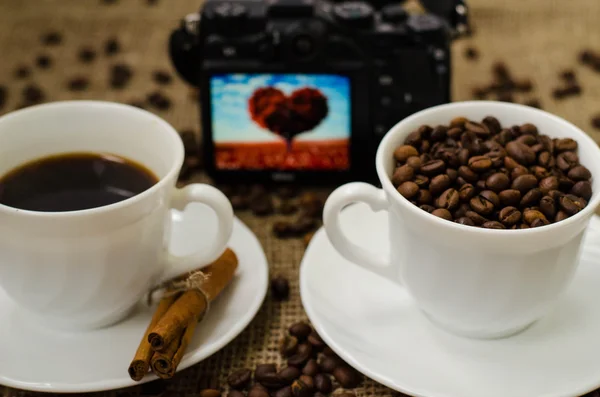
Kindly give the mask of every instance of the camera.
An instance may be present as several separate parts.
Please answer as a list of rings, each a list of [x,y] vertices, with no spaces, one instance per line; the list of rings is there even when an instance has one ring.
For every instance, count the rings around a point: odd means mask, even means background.
[[[380,140],[394,124],[416,111],[450,101],[451,60],[449,46],[454,37],[468,31],[467,10],[463,0],[421,0],[422,10],[410,10],[400,1],[248,0],[206,0],[200,12],[188,15],[170,37],[170,56],[177,71],[187,82],[199,88],[203,138],[203,156],[206,170],[216,181],[235,182],[265,182],[336,183],[352,180],[372,181],[375,177],[374,156]]]

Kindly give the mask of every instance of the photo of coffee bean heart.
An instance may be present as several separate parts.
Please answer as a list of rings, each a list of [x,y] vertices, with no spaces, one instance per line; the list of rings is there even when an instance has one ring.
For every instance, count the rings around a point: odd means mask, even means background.
[[[251,118],[258,125],[280,136],[287,141],[288,151],[290,151],[293,139],[297,135],[311,130],[318,126],[328,115],[329,109],[327,98],[320,90],[309,87],[304,87],[296,90],[288,96],[278,88],[270,87],[262,87],[256,89],[248,100],[248,107]]]

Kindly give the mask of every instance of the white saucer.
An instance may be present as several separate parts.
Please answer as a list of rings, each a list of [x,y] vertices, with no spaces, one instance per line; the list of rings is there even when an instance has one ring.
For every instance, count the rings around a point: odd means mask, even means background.
[[[391,388],[413,396],[440,397],[554,397],[579,396],[600,387],[600,219],[594,217],[587,235],[579,269],[569,289],[561,298],[554,311],[522,333],[506,339],[488,341],[464,339],[447,333],[430,324],[415,307],[411,299],[403,289],[346,261],[334,250],[322,228],[317,232],[306,252],[301,265],[300,288],[304,307],[315,328],[332,349],[351,365],[369,377]],[[387,237],[387,213],[373,214],[366,205],[358,204],[347,208],[341,215],[342,226],[352,240],[386,251],[389,244]]]
[[[86,333],[70,334],[44,330],[31,325],[0,288],[0,384],[22,389],[49,392],[89,392],[126,387],[138,384],[130,379],[127,370],[141,338],[151,318],[152,311],[141,304],[138,311],[130,318],[112,327]],[[215,302],[199,327],[178,369],[182,370],[210,356],[235,338],[251,321],[263,302],[268,286],[268,266],[265,255],[257,238],[241,221],[235,218],[233,232],[229,245],[236,253],[239,259],[239,267],[234,281]],[[173,225],[171,243],[174,254],[184,254],[196,250],[199,245],[210,243],[212,231],[216,228],[216,215],[205,206],[198,204],[191,204],[184,213],[179,213]],[[155,375],[147,375],[142,382],[156,379]]]

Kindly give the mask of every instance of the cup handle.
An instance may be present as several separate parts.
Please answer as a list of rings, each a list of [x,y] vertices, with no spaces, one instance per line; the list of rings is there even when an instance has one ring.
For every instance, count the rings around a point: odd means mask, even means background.
[[[165,269],[161,277],[161,282],[165,281],[182,274],[199,268],[212,262],[218,258],[224,251],[232,233],[234,214],[231,204],[226,196],[219,190],[209,185],[203,184],[192,184],[180,189],[174,189],[171,199],[171,208],[182,211],[190,203],[201,203],[210,207],[217,214],[217,226],[214,240],[207,249],[200,250],[185,256],[177,256],[169,253]]]
[[[387,255],[364,248],[349,240],[341,228],[340,223],[339,216],[343,208],[349,204],[359,202],[363,202],[369,205],[373,211],[377,212],[389,208],[389,203],[384,191],[366,183],[358,182],[352,182],[344,185],[336,189],[328,198],[324,207],[323,216],[324,228],[329,239],[336,250],[346,259],[366,269],[392,281],[397,282],[389,258],[389,254]]]

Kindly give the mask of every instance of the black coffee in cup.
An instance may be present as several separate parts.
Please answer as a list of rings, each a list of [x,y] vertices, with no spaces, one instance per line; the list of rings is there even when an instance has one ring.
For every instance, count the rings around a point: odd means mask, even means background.
[[[144,166],[129,159],[110,154],[80,152],[55,155],[41,158],[22,165],[10,171],[0,178],[0,204],[20,209],[45,212],[75,211],[105,206],[119,202],[141,193],[153,186],[159,179]]]

